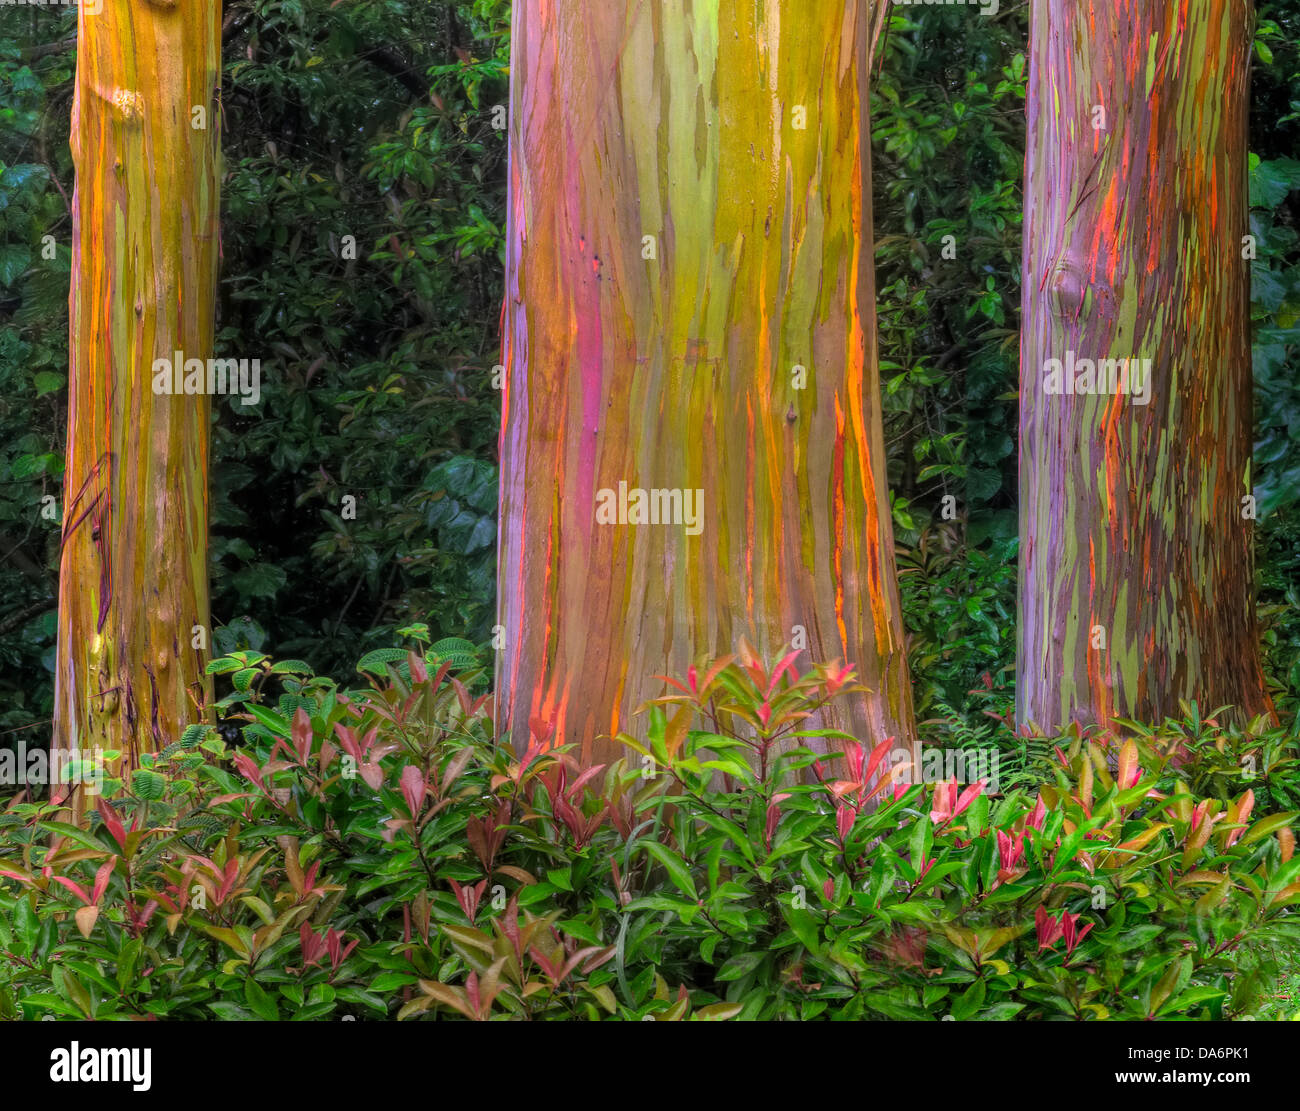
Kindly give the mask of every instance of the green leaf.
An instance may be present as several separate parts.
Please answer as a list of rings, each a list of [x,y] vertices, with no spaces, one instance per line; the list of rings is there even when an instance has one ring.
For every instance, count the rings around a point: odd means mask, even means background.
[[[262,598],[273,599],[280,590],[287,584],[288,576],[284,569],[275,564],[260,562],[245,567],[231,576],[229,581],[232,587],[245,598]]]
[[[435,668],[443,662],[449,663],[452,669],[457,671],[478,666],[479,662],[476,649],[472,642],[455,637],[441,639],[431,647],[426,655],[427,662]]]
[[[958,1021],[964,1021],[971,1018],[983,1004],[987,989],[985,983],[982,979],[976,979],[967,990],[953,1000],[951,1013],[953,1018]]]
[[[1300,187],[1300,162],[1286,158],[1268,161],[1263,161],[1252,155],[1250,159],[1249,186],[1251,207],[1277,208],[1292,190]]]
[[[133,982],[136,967],[144,943],[139,939],[133,939],[122,946],[116,961],[116,982],[119,991],[125,992],[128,984]]]
[[[1026,1004],[1003,1001],[992,1005],[980,1013],[978,1017],[980,1021],[1006,1021],[1012,1019],[1025,1008]]]
[[[378,995],[353,987],[343,987],[338,990],[338,999],[368,1008],[382,1015],[388,1012],[388,1003]]]
[[[733,1018],[740,1013],[744,1005],[740,1003],[721,1002],[707,1005],[695,1012],[691,1019],[701,1021],[723,1021]]]
[[[177,743],[182,749],[189,750],[197,747],[207,736],[212,727],[200,724],[193,724],[186,727]]]
[[[1208,986],[1192,987],[1164,1004],[1157,1013],[1163,1016],[1178,1012],[1189,1011],[1210,1000],[1221,998],[1228,994],[1225,990]]]
[[[114,852],[87,831],[77,826],[68,823],[53,821],[40,822],[41,827],[77,842],[87,848],[93,849],[102,854]]]
[[[371,992],[384,992],[418,983],[419,976],[393,971],[380,973],[371,984],[369,990]]]
[[[767,954],[761,951],[756,951],[736,955],[728,959],[717,972],[716,979],[722,982],[732,981],[741,979],[750,974],[761,965]]]
[[[33,1007],[40,1011],[59,1014],[78,1019],[84,1019],[85,1015],[77,1008],[66,1002],[56,995],[45,993],[24,995],[19,1000],[20,1005],[26,1007]]]
[[[809,953],[816,954],[821,951],[822,945],[816,921],[807,909],[800,909],[786,904],[783,900],[781,907],[784,918],[799,941]]]
[[[915,874],[919,875],[928,857],[929,852],[932,845],[933,829],[929,814],[924,814],[915,820],[909,839],[910,862]]]
[[[245,981],[245,1000],[256,1016],[266,1021],[276,1021],[279,1017],[278,1010],[272,997],[261,988],[252,978]]]
[[[407,650],[392,648],[382,648],[373,650],[365,655],[357,665],[356,670],[362,673],[372,673],[382,677],[386,674],[387,665],[407,660]]]
[[[15,284],[26,271],[31,263],[31,253],[29,248],[20,244],[0,244],[0,286],[9,287]]]
[[[131,788],[136,797],[144,801],[155,801],[163,797],[166,781],[162,775],[152,771],[141,769],[133,773],[131,781]]]
[[[537,883],[526,886],[519,892],[518,903],[519,907],[527,907],[544,901],[554,894],[557,889],[552,883]]]
[[[1289,825],[1297,816],[1297,812],[1283,812],[1281,813],[1273,814],[1261,819],[1252,826],[1241,839],[1240,844],[1247,845],[1264,838]]]
[[[6,194],[15,195],[20,192],[37,190],[49,179],[49,171],[45,165],[38,163],[17,163],[6,167],[0,164],[0,182]]]
[[[15,934],[22,947],[21,952],[17,955],[27,958],[35,955],[35,948],[40,929],[40,923],[27,898],[21,896],[15,903],[13,915]]]
[[[285,719],[266,708],[249,702],[242,708],[273,733],[282,738],[287,738],[291,736],[292,730],[290,723]]]
[[[255,1021],[255,1015],[232,1002],[226,1001],[220,1001],[206,1004],[220,1019],[227,1021]]]
[[[1077,852],[1086,835],[1099,824],[1098,820],[1092,819],[1081,823],[1070,833],[1063,838],[1055,856],[1052,872],[1053,876],[1059,875],[1063,869],[1072,863]]]
[[[699,904],[657,895],[637,898],[628,903],[624,909],[628,912],[638,910],[668,911],[678,914],[683,920],[688,922],[694,919],[699,913]]]
[[[694,880],[689,869],[679,855],[657,841],[644,840],[639,843],[650,855],[663,864],[675,886],[693,900],[698,900],[698,894]]]
[[[66,374],[48,371],[40,371],[34,377],[33,382],[36,389],[36,396],[39,398],[61,389],[66,385],[67,379]]]
[[[26,479],[60,473],[60,459],[52,453],[21,455],[11,463],[11,474],[16,479]]]
[[[1154,924],[1147,924],[1134,927],[1113,936],[1109,932],[1098,936],[1111,951],[1118,953],[1128,952],[1146,945],[1165,930],[1165,926]]]

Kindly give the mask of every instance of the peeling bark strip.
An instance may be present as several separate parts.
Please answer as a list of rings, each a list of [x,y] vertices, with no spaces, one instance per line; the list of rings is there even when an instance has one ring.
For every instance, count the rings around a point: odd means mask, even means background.
[[[97,14],[81,11],[71,144],[77,172],[74,212],[69,415],[56,681],[55,747],[122,749],[132,766],[137,756],[173,740],[210,689],[199,652],[191,648],[193,625],[208,626],[207,533],[208,397],[158,397],[151,387],[153,361],[179,350],[208,353],[212,349],[219,194],[218,135],[213,119],[204,130],[192,128],[192,108],[202,105],[209,114],[219,74],[220,6],[207,0],[114,0]]]
[[[519,0],[514,11],[512,95],[499,584],[498,725],[518,748],[527,742],[530,717],[553,724],[558,742],[577,744],[586,763],[624,755],[610,735],[638,728],[632,712],[701,655],[733,652],[741,635],[769,655],[806,632],[807,659],[848,659],[873,692],[826,722],[871,743],[892,735],[906,748],[914,739],[887,495],[877,372],[867,100],[871,50],[883,10],[863,0]],[[701,531],[597,513],[598,494],[622,489],[702,495]]]
[[[1247,231],[1247,102],[1252,13],[1250,0],[1033,0],[1029,89],[1021,388],[1018,720],[1051,732],[1072,721],[1105,723],[1116,715],[1154,722],[1179,712],[1179,699],[1197,700],[1205,713],[1230,703],[1250,715],[1270,711],[1260,666],[1253,597],[1250,463],[1252,419],[1248,265],[1241,253]],[[1044,367],[1071,354],[1103,369],[1105,360],[1151,359],[1149,404],[1099,389],[1054,394],[1044,389]]]

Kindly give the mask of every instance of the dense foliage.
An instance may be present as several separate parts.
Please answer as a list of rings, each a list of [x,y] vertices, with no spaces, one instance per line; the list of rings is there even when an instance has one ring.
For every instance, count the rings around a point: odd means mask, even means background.
[[[225,725],[191,728],[78,830],[50,798],[23,794],[0,817],[0,1017],[758,1017],[1147,1018],[1291,1017],[1276,985],[1293,971],[1299,872],[1290,825],[1300,807],[1295,724],[1300,681],[1300,0],[1260,0],[1256,40],[1251,177],[1258,583],[1266,662],[1284,726],[1224,726],[1213,707],[1187,707],[1180,721],[1129,724],[1124,736],[1018,736],[1008,714],[1015,631],[1017,367],[1027,5],[1004,3],[998,18],[918,5],[893,13],[873,88],[874,206],[886,437],[916,704],[929,754],[993,760],[994,779],[940,773],[906,787],[902,768],[873,800],[858,785],[895,760],[887,745],[832,758],[799,717],[852,684],[829,666],[804,675],[748,659],[697,670],[653,709],[650,750],[581,774],[543,732],[522,759],[492,748],[487,678],[494,597],[498,325],[504,209],[509,0],[226,0],[221,100],[225,161],[219,353],[263,360],[262,403],[214,412],[211,513],[214,638]],[[66,402],[71,163],[67,148],[76,14],[67,8],[0,7],[0,752],[48,742]],[[359,656],[366,685],[338,684]]]
[[[497,107],[505,102],[509,6],[501,0],[454,4],[258,0],[225,6],[223,265],[218,321],[218,354],[263,360],[263,399],[252,411],[232,399],[214,416],[211,575],[218,649],[270,645],[342,671],[362,646],[391,642],[393,630],[412,619],[484,641],[494,612],[497,396],[492,374],[498,355],[505,142]],[[65,423],[71,171],[67,142],[76,13],[0,7],[0,597],[0,731],[49,721]],[[48,234],[54,259],[41,257]],[[56,511],[41,516],[48,495]]]
[[[295,655],[336,674],[411,620],[485,644],[494,612],[496,364],[504,190],[504,130],[509,4],[504,0],[335,4],[327,0],[236,0],[225,11],[223,276],[219,309],[220,353],[263,359],[267,381],[259,407],[222,406],[215,419],[212,565],[215,644]],[[940,8],[896,9],[874,87],[874,198],[886,432],[918,707],[940,738],[955,720],[978,725],[986,673],[1001,691],[1014,648],[1015,436],[1026,5],[1005,5],[996,19]],[[0,8],[0,605],[0,730],[43,728],[49,718],[66,384],[71,165],[66,145],[73,59],[71,11]],[[1252,184],[1258,421],[1259,573],[1270,670],[1282,695],[1300,689],[1300,537],[1297,342],[1300,313],[1300,162],[1300,2],[1261,2],[1256,43]]]
[[[246,652],[218,662],[249,722],[236,749],[199,725],[133,775],[122,802],[103,800],[88,830],[64,822],[54,802],[14,804],[0,818],[0,1017],[298,1019],[331,1017],[926,1019],[1222,1018],[1274,1013],[1281,954],[1299,940],[1300,865],[1289,811],[1258,816],[1256,791],[1189,751],[1148,736],[1109,747],[1076,738],[1039,789],[991,794],[984,782],[909,784],[913,772],[883,744],[819,756],[825,738],[807,721],[825,701],[853,693],[850,670],[826,665],[799,675],[792,656],[769,666],[750,656],[693,669],[650,709],[649,741],[612,766],[578,770],[540,723],[522,758],[493,745],[484,697],[471,694],[474,661],[418,646],[399,660],[370,659],[371,689],[346,693],[300,664]]]

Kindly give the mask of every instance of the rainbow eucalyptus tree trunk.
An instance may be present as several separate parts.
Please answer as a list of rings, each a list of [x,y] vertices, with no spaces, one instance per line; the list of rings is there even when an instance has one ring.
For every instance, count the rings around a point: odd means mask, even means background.
[[[624,755],[611,735],[636,728],[632,712],[699,657],[733,652],[743,637],[765,655],[791,643],[815,660],[849,660],[872,692],[824,722],[871,741],[891,736],[910,749],[913,729],[893,553],[877,382],[867,89],[872,48],[883,11],[864,0],[608,0],[521,0],[515,5],[505,348],[508,367],[502,440],[498,725],[517,747],[527,742],[530,718],[546,722],[589,763]]]
[[[77,173],[74,212],[69,411],[56,682],[55,743],[59,749],[121,749],[128,761],[173,739],[209,689],[194,628],[208,626],[207,547],[207,477],[210,401],[204,395],[155,395],[153,365],[156,360],[211,356],[217,255],[219,127],[213,108],[220,56],[220,6],[207,0],[109,0],[97,14],[81,11],[71,142]]]
[[[1021,560],[1017,699],[1019,722],[1052,732],[1072,721],[1105,724],[1117,715],[1154,722],[1179,713],[1179,699],[1196,700],[1206,712],[1230,703],[1246,716],[1270,711],[1259,660],[1253,602],[1250,461],[1252,420],[1248,264],[1242,257],[1247,224],[1247,95],[1252,16],[1249,0],[1034,0],[1029,88],[1021,396]]]

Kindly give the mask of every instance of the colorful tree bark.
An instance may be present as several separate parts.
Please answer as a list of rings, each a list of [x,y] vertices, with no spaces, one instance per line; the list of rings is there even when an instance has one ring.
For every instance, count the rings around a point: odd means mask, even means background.
[[[633,711],[699,658],[733,652],[743,637],[767,656],[792,643],[816,660],[849,660],[872,692],[824,723],[872,741],[891,736],[910,749],[914,734],[895,572],[877,381],[867,90],[871,54],[882,12],[863,0],[667,0],[650,4],[635,0],[519,0],[514,20],[499,588],[498,726],[518,747],[527,743],[530,719],[545,722],[589,764],[625,754],[610,738],[621,730],[640,733]],[[642,500],[677,524],[635,523]]]
[[[1071,722],[1106,723],[1117,716],[1156,722],[1179,713],[1179,699],[1196,700],[1205,713],[1229,703],[1245,716],[1270,711],[1260,666],[1253,600],[1250,455],[1252,422],[1248,262],[1242,257],[1247,225],[1247,98],[1252,19],[1250,0],[1152,0],[1120,4],[1095,0],[1034,0],[1028,102],[1020,453],[1021,543],[1017,707],[1019,723],[1051,732]],[[1150,371],[1142,372],[1106,360],[1136,360]]]
[[[207,574],[207,477],[210,403],[206,395],[168,396],[153,392],[155,359],[210,358],[213,339],[219,203],[219,123],[213,106],[220,58],[220,6],[204,0],[113,0],[95,14],[81,10],[71,142],[77,173],[74,213],[69,410],[56,684],[55,743],[60,749],[120,749],[131,767],[140,753],[170,742],[210,693],[201,649],[209,621]]]

